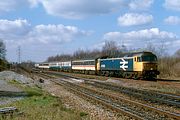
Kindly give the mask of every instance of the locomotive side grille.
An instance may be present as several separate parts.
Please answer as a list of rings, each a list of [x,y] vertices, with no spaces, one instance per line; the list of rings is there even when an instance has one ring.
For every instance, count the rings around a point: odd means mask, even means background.
[[[143,63],[143,70],[157,70],[157,64],[155,63]]]

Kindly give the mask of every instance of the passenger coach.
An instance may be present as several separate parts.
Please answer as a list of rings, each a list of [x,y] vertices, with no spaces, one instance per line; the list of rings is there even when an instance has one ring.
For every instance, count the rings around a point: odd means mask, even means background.
[[[92,60],[80,60],[72,61],[72,70],[75,72],[81,72],[87,74],[95,74],[96,68],[96,64],[94,59],[90,59]]]

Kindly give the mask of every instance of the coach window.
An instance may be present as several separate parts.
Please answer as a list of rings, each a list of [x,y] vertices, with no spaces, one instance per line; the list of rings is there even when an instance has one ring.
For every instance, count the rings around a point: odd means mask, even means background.
[[[91,65],[94,65],[95,63],[95,61],[91,61]]]
[[[136,62],[136,57],[134,59]]]

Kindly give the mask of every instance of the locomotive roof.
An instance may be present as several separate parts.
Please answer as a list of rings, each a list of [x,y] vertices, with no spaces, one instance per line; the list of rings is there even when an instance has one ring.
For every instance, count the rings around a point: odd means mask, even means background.
[[[156,55],[151,52],[147,51],[143,51],[141,52],[134,52],[125,54],[124,57],[131,57],[136,56],[149,55]]]
[[[131,57],[136,56],[149,55],[156,55],[149,51],[141,51],[139,52],[134,52],[122,53],[115,56],[112,58],[119,57]],[[113,57],[103,56],[99,58],[101,58],[102,59],[111,58]]]

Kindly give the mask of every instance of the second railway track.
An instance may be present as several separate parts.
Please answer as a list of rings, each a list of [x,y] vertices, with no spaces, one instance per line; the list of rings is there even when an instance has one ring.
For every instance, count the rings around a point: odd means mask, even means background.
[[[62,77],[77,79],[82,79],[86,82],[84,83],[90,85],[97,87],[110,90],[113,91],[119,92],[130,96],[132,97],[132,96],[138,99],[139,99],[153,103],[161,104],[165,105],[172,106],[179,109],[180,107],[180,96],[178,95],[163,93],[156,91],[143,90],[139,89],[126,87],[112,84],[96,80],[90,80],[88,79],[75,77],[68,75],[55,72],[46,72],[46,74],[51,75]]]
[[[64,76],[64,78],[60,80],[54,79],[50,79],[57,84],[64,86],[67,89],[74,92],[74,93],[82,96],[85,98],[86,98],[90,99],[111,109],[111,110],[119,112],[129,116],[136,119],[140,119],[144,120],[145,119],[152,120],[156,119],[157,120],[168,120],[172,118],[175,119],[180,119],[180,114],[168,112],[151,106],[144,104],[132,101],[132,100],[125,99],[117,96],[92,89],[85,86],[69,82],[66,80],[62,80],[69,78],[66,76]],[[40,76],[46,79],[49,78],[55,78],[55,76],[49,75],[42,73],[41,72]]]

